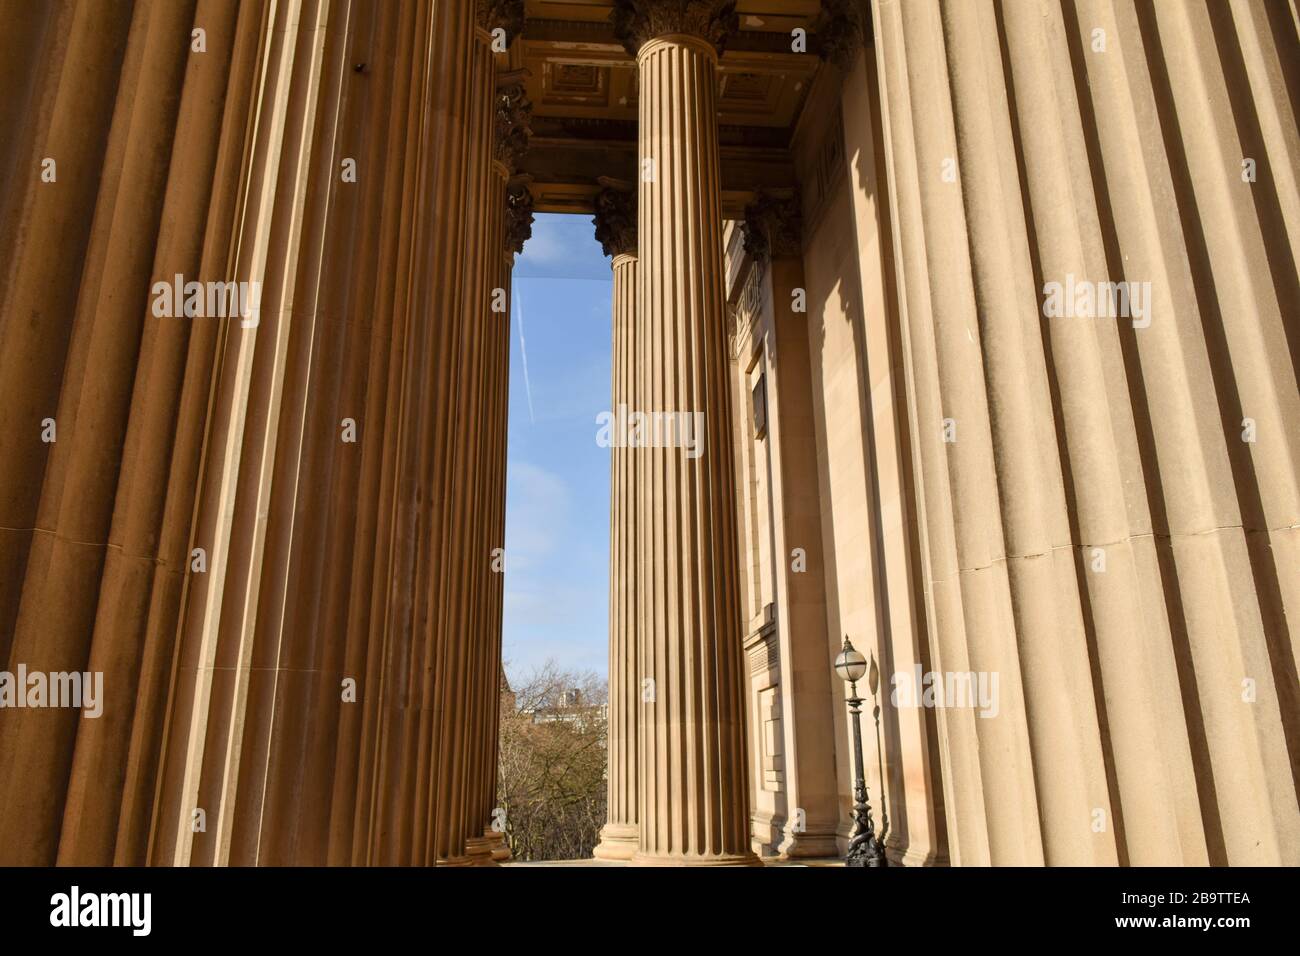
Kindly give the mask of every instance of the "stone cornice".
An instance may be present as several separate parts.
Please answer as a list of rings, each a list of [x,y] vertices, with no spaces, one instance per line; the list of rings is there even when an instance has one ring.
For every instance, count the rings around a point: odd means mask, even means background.
[[[694,36],[708,43],[721,54],[728,38],[739,31],[739,19],[735,9],[736,0],[616,0],[610,19],[616,36],[631,55],[635,56],[644,44],[655,38],[673,34]]]
[[[613,257],[623,254],[637,255],[636,192],[606,188],[597,195],[595,202],[595,237],[601,244],[605,255]]]
[[[784,199],[761,193],[758,198],[746,207],[742,227],[745,251],[759,261],[768,261],[772,258],[794,257],[802,253],[802,216],[798,200],[793,198]]]
[[[531,133],[530,124],[533,108],[522,83],[512,83],[496,90],[494,106],[494,158],[503,164],[512,175],[518,167],[519,161],[527,150]]]

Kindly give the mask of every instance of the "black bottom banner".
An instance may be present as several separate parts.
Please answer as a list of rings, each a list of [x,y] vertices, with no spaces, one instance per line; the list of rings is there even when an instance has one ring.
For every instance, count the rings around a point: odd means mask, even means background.
[[[76,936],[79,943],[198,945],[291,940],[296,944],[375,942],[406,936],[440,951],[467,952],[482,947],[572,944],[581,948],[692,948],[714,939],[737,946],[790,938],[804,952],[814,941],[853,946],[907,941],[930,943],[948,937],[977,944],[1009,939],[1092,939],[1186,942],[1191,937],[1229,944],[1262,930],[1280,939],[1292,923],[1295,898],[1291,871],[1274,869],[860,869],[789,865],[748,869],[700,868],[644,869],[567,863],[456,869],[0,869],[0,912],[6,941]]]

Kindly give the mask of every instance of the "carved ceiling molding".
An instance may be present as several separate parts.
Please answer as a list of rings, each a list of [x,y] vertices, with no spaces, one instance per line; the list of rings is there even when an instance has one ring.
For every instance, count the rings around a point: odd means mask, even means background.
[[[637,196],[636,191],[604,188],[597,195],[595,201],[595,237],[601,244],[605,255],[613,257],[623,254],[637,255],[637,229],[636,212]]]
[[[534,44],[561,44],[568,49],[572,43],[594,44],[600,53],[609,53],[608,46],[618,47],[621,52],[609,61],[615,65],[632,66],[621,54],[628,52],[616,35],[611,20],[580,21],[528,16],[524,38]],[[746,29],[742,28],[727,37],[727,49],[733,52],[791,54],[791,39],[789,33]]]
[[[780,198],[767,194],[761,194],[745,208],[745,217],[741,225],[745,251],[759,262],[769,261],[773,258],[795,257],[802,253],[802,216],[798,200],[793,198]]]
[[[644,44],[657,37],[672,34],[684,34],[698,37],[712,45],[721,54],[728,39],[739,31],[739,18],[736,12],[736,0],[616,0],[610,18],[615,35],[634,58]]]

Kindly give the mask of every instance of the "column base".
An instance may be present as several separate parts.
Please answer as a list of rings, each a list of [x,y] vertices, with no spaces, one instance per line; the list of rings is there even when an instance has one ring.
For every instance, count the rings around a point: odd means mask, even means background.
[[[659,867],[666,866],[706,866],[711,867],[734,866],[750,866],[755,867],[763,865],[758,856],[752,852],[737,854],[714,855],[656,854],[638,852],[629,859],[629,865],[634,866]]]
[[[447,858],[439,858],[436,862],[436,866],[441,867],[466,867],[475,865],[475,859],[469,855]]]
[[[600,830],[600,841],[593,851],[593,857],[598,859],[624,861],[631,859],[637,851],[639,844],[639,828],[636,824],[608,823]]]
[[[484,832],[484,838],[487,842],[492,860],[497,864],[511,859],[511,851],[504,837],[504,833],[489,829]]]
[[[495,865],[495,861],[492,856],[492,847],[489,838],[485,835],[478,837],[466,837],[466,853],[474,866],[488,866]]]
[[[798,833],[786,832],[780,845],[775,848],[778,856],[789,858],[820,858],[835,857],[841,855],[835,830],[831,828],[825,832],[819,833],[802,832]]]

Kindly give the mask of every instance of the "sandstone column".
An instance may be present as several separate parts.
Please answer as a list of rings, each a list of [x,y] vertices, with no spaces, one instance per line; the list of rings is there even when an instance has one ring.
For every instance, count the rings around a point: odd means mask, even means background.
[[[639,693],[636,629],[640,596],[636,590],[637,558],[635,451],[615,440],[611,446],[611,485],[608,721],[607,725],[608,781],[607,821],[593,855],[605,859],[628,859],[637,851],[638,839],[636,746]],[[612,256],[612,352],[611,415],[619,422],[625,413],[639,408],[636,386],[639,356],[636,346],[637,248],[635,213],[636,196],[632,192],[608,188],[599,193],[596,206],[596,236],[606,255]]]
[[[493,99],[494,136],[492,174],[482,201],[489,228],[483,263],[484,300],[481,314],[469,316],[468,321],[482,326],[484,341],[483,361],[484,395],[481,417],[482,505],[474,551],[479,557],[473,569],[479,587],[473,603],[478,616],[474,630],[475,667],[471,743],[473,751],[468,781],[469,791],[464,821],[467,853],[480,865],[501,858],[505,848],[501,832],[491,826],[496,788],[504,573],[496,550],[504,547],[504,527],[511,270],[515,253],[508,236],[511,178],[528,142],[531,105],[516,74],[499,76]]]
[[[240,177],[218,158],[242,139],[227,124],[226,100],[242,109],[257,43],[257,9],[194,3],[107,8],[81,4],[4,5],[0,15],[0,80],[11,92],[0,112],[0,403],[7,410],[0,424],[0,669],[103,673],[102,716],[91,720],[67,708],[0,712],[0,864],[143,862],[155,785],[152,769],[188,555],[187,544],[218,323],[152,315],[148,295],[151,275],[197,275],[217,245],[228,246],[225,210]],[[201,24],[212,36],[206,55],[192,56],[185,40]],[[58,427],[43,435],[43,419]]]
[[[620,0],[614,11],[615,29],[637,59],[640,78],[639,124],[638,357],[645,384],[636,394],[644,413],[669,413],[694,436],[694,451],[686,448],[682,429],[662,428],[635,451],[638,518],[637,592],[646,596],[636,631],[640,638],[638,783],[640,847],[632,862],[648,864],[744,865],[758,862],[750,849],[742,687],[734,471],[729,439],[730,409],[725,310],[722,286],[720,193],[716,106],[717,60],[724,37],[736,28],[735,4],[697,0]]]
[[[376,78],[395,71],[390,117],[371,134],[373,176],[383,183],[379,233],[362,248],[376,247],[380,257],[373,279],[362,291],[372,296],[376,322],[365,399],[357,549],[348,583],[346,669],[359,683],[358,701],[341,712],[330,820],[330,863],[432,863],[424,837],[430,827],[429,765],[437,757],[428,723],[440,719],[426,661],[442,659],[445,640],[428,619],[430,565],[447,497],[444,461],[447,420],[457,398],[445,370],[454,362],[456,323],[446,321],[461,304],[466,204],[450,198],[466,196],[473,27],[471,5],[463,0],[440,0],[435,4],[385,6],[403,13],[392,42],[397,57],[382,45],[369,58]]]
[[[465,842],[472,836],[481,840],[482,822],[469,823],[478,740],[482,733],[479,671],[484,664],[480,609],[475,600],[491,571],[483,551],[483,459],[487,452],[482,440],[486,378],[485,351],[496,262],[495,250],[489,249],[496,216],[490,214],[498,175],[493,169],[494,67],[491,45],[491,10],[479,5],[470,76],[471,104],[468,141],[467,213],[464,237],[463,307],[452,312],[456,343],[447,375],[456,384],[454,413],[447,425],[446,461],[448,498],[442,509],[442,548],[434,579],[424,585],[437,599],[429,609],[444,640],[444,657],[429,662],[435,684],[435,707],[446,719],[431,721],[435,735],[437,800],[429,848],[441,866],[473,863]]]
[[[496,339],[494,350],[497,373],[497,406],[492,443],[495,465],[491,476],[495,509],[491,523],[491,548],[504,554],[507,463],[509,359],[510,349],[510,281],[514,260],[530,236],[533,217],[533,201],[524,176],[515,175],[506,184],[502,206],[499,286],[505,293],[504,314],[494,320]],[[501,828],[507,822],[495,818],[502,673],[501,642],[504,596],[504,567],[492,576],[490,612],[492,696],[491,721],[485,743],[491,752],[484,784],[490,823],[484,832],[493,860],[499,862],[509,859],[510,851]],[[508,94],[519,109],[522,92],[520,88]],[[521,127],[513,126],[512,139],[518,139]]]
[[[491,168],[493,57],[469,0],[342,4],[324,0],[187,0],[179,3],[0,5],[0,81],[16,93],[0,104],[0,393],[8,413],[0,422],[0,668],[103,673],[102,716],[67,707],[0,711],[0,862],[82,864],[425,863],[462,854],[470,792],[483,794],[499,669],[500,589],[487,573],[488,540],[501,540],[505,331],[479,318],[501,278],[501,176]],[[213,289],[241,284],[255,301],[244,314]],[[519,2],[483,4],[507,28]],[[179,274],[186,301],[159,303]]]
[[[918,537],[901,337],[892,253],[888,239],[892,234],[875,56],[870,30],[853,18],[820,43],[822,53],[843,75],[840,111],[853,217],[856,222],[858,274],[863,298],[848,336],[855,346],[862,410],[855,417],[863,441],[870,547],[862,549],[862,566],[871,585],[866,637],[874,642],[882,674],[913,673],[915,664],[922,664],[922,673],[931,669],[919,559]],[[947,862],[936,714],[931,707],[898,708],[886,703],[881,712],[886,777],[883,788],[871,773],[877,761],[868,757],[868,790],[888,799],[890,825],[885,850],[907,866]],[[851,768],[842,760],[839,771],[843,833],[851,826]],[[850,742],[846,724],[839,735],[846,752]]]
[[[1294,860],[1300,817],[1295,796],[1297,720],[1293,571],[1298,514],[1294,321],[1297,145],[1293,107],[1276,70],[1295,44],[1295,17],[1270,18],[1259,3],[1169,4],[879,0],[873,4],[918,502],[924,582],[935,670],[985,672],[1001,678],[997,715],[983,720],[970,709],[939,710],[950,843],[955,863],[1140,864],[1276,864]]]

